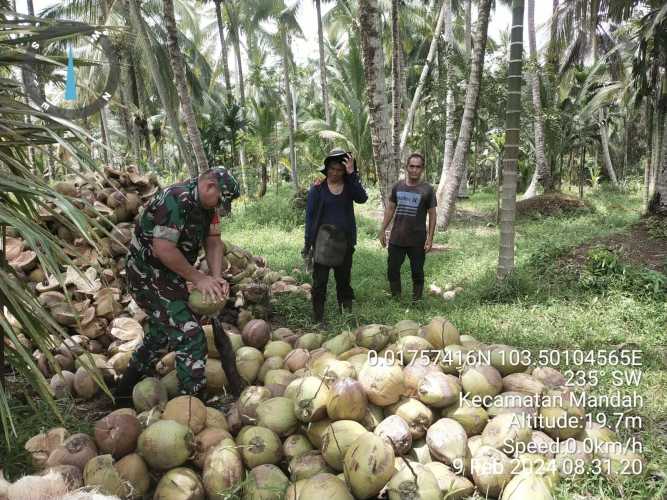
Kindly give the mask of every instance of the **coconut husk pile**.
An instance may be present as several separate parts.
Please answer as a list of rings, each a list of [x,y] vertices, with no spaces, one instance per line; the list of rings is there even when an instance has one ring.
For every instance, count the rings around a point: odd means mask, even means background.
[[[160,363],[161,378],[145,378],[133,390],[134,409],[117,410],[96,423],[93,435],[77,434],[69,436],[64,429],[53,429],[30,440],[26,445],[37,470],[66,467],[78,486],[94,487],[123,498],[250,499],[425,499],[500,498],[504,500],[551,500],[561,478],[574,478],[595,460],[601,474],[619,481],[645,466],[642,456],[623,449],[618,434],[587,419],[586,409],[574,403],[563,373],[551,367],[530,367],[517,348],[505,345],[488,345],[460,332],[446,318],[436,317],[424,326],[407,319],[392,326],[372,324],[325,339],[320,333],[297,335],[285,328],[273,329],[263,319],[250,320],[240,332],[231,328],[229,334],[235,352],[238,371],[249,385],[226,414],[191,396],[175,396],[173,359],[165,358]]]
[[[49,352],[33,351],[43,376],[50,378],[54,395],[61,397],[69,393],[87,400],[99,392],[99,386],[81,365],[95,366],[98,376],[110,384],[125,370],[132,354],[143,338],[146,315],[127,292],[124,279],[127,248],[134,232],[134,224],[140,209],[160,188],[156,175],[143,175],[132,165],[124,171],[105,166],[104,174],[94,173],[85,178],[78,177],[58,183],[53,187],[107,229],[94,246],[80,235],[75,234],[54,215],[42,212],[42,222],[49,231],[69,244],[64,249],[72,260],[72,265],[62,266],[59,276],[47,275],[40,264],[37,251],[29,246],[12,227],[5,242],[8,263],[36,294],[40,303],[69,336],[64,342],[62,338],[51,338]],[[231,294],[222,313],[230,328],[247,323],[254,318],[270,319],[272,296],[279,293],[298,293],[309,299],[309,288],[281,272],[271,271],[264,259],[234,245],[226,244],[223,260],[224,276],[231,284]],[[12,317],[12,325],[20,332],[21,325]],[[205,271],[206,261],[201,258],[197,265]],[[32,347],[23,335],[20,339],[28,349]]]

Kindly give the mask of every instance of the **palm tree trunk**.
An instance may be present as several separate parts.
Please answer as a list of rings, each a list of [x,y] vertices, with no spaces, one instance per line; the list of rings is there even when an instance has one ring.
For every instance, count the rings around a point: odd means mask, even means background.
[[[167,33],[167,44],[169,51],[170,62],[174,76],[186,128],[193,149],[199,173],[208,170],[208,163],[201,138],[200,132],[197,126],[195,115],[185,74],[183,56],[178,45],[176,20],[175,20],[173,0],[163,0],[163,9],[165,24],[165,29]]]
[[[537,189],[538,183],[541,183],[546,193],[552,189],[552,179],[551,170],[546,157],[545,150],[544,117],[542,107],[540,92],[540,80],[539,63],[537,54],[534,13],[535,9],[535,0],[528,0],[527,6],[528,12],[528,29],[530,64],[530,70],[529,75],[532,91],[532,97],[534,113],[534,127],[536,164],[532,180],[530,185],[523,197],[525,199],[531,198],[537,195]]]
[[[471,12],[471,8],[472,0],[465,0],[465,21],[464,19],[465,27],[464,37],[465,45],[465,55],[468,60],[470,58],[472,47],[472,35]],[[463,198],[468,197],[468,157],[469,151],[466,150],[464,160],[464,168],[461,182],[460,182],[457,196]]]
[[[289,155],[292,178],[294,186],[296,192],[299,189],[298,176],[296,161],[295,144],[294,137],[295,127],[293,111],[293,103],[290,79],[289,70],[289,55],[285,53],[283,55],[283,72],[286,100],[286,112],[288,119],[289,149]],[[284,29],[282,34],[283,40],[283,50],[286,52],[288,47],[287,33]]]
[[[455,150],[447,181],[441,199],[438,200],[438,205],[443,205],[443,216],[442,227],[446,229],[452,217],[457,194],[465,171],[465,163],[466,155],[470,145],[473,129],[474,120],[478,107],[482,73],[484,64],[484,57],[487,39],[489,17],[491,5],[491,0],[480,0],[477,26],[474,47],[471,59],[471,69],[466,91],[466,97],[463,115]]]
[[[223,75],[225,84],[226,96],[228,105],[232,102],[232,91],[229,70],[227,46],[224,34],[224,26],[222,17],[221,6],[222,0],[214,0],[218,29],[221,46],[221,58],[223,66]]]
[[[618,182],[612,162],[610,154],[608,137],[607,132],[607,128],[604,122],[604,114],[602,110],[599,111],[600,125],[600,133],[603,156],[603,163],[605,171],[613,186],[617,186]]]
[[[520,145],[521,89],[522,80],[523,24],[524,4],[523,0],[514,0],[512,7],[513,15],[510,48],[510,57],[508,75],[508,101],[506,111],[505,147],[503,163],[503,173],[502,196],[500,215],[500,245],[497,277],[503,278],[509,275],[514,269],[515,253],[515,227],[517,179],[517,169]],[[535,0],[528,0],[530,13],[530,4]]]
[[[377,173],[382,202],[384,206],[392,185],[398,180],[398,172],[394,168],[391,156],[388,107],[385,96],[384,61],[384,53],[382,41],[380,35],[380,13],[377,0],[359,0],[359,11],[360,36],[362,47],[371,132],[373,152],[373,156]]]
[[[103,159],[106,165],[110,163],[109,158],[109,150],[111,150],[111,144],[109,134],[109,130],[107,121],[106,110],[103,106],[99,111],[100,119],[100,126],[102,142],[104,146],[102,150],[103,154]]]
[[[237,6],[230,6],[228,0],[225,4],[226,11],[230,20],[231,35],[235,54],[236,65],[238,80],[241,113],[241,117],[245,119],[245,85],[243,73],[243,69],[240,46],[240,33],[239,31]],[[240,143],[239,152],[239,162],[241,167],[242,187],[244,193],[247,195],[248,191],[245,164],[245,154],[244,145]]]
[[[447,10],[447,6],[450,0],[444,0],[441,6],[436,25],[433,38],[430,45],[426,61],[423,67],[406,119],[400,139],[400,154],[402,155],[409,135],[412,129],[416,111],[419,105],[422,93],[428,76],[431,70],[437,52],[438,40],[442,31]]]
[[[659,163],[656,166],[656,176],[655,203],[652,204],[652,213],[664,213],[667,209],[667,112],[663,113],[662,136],[662,141],[660,159]]]
[[[197,165],[193,160],[187,145],[181,133],[177,112],[171,106],[166,84],[163,80],[159,70],[157,61],[153,53],[150,49],[150,42],[146,24],[142,17],[137,0],[128,0],[129,12],[128,17],[133,30],[137,35],[140,42],[144,63],[147,63],[168,121],[173,132],[182,158],[187,165],[191,176],[197,175]]]
[[[392,0],[391,12],[392,34],[392,165],[393,169],[398,173],[400,170],[400,155],[401,151],[400,144],[400,138],[401,98],[401,79],[402,77],[400,56],[401,48],[399,22],[399,0]]]
[[[437,195],[438,199],[442,199],[455,147],[455,118],[456,104],[454,90],[455,83],[452,59],[453,27],[452,0],[444,0],[443,5],[445,9],[445,49],[447,54],[446,59],[448,69],[447,72],[447,87],[445,108],[446,110],[446,116],[444,150],[443,163],[439,182],[437,190]],[[442,207],[438,206],[438,219],[441,220],[442,211]]]
[[[33,0],[27,0],[27,5],[28,13],[30,16],[34,16],[35,14],[33,2]]]
[[[328,92],[326,68],[325,55],[324,50],[323,29],[321,13],[321,0],[315,0],[316,11],[317,15],[318,33],[319,58],[322,99],[325,113],[325,122],[329,125],[331,125],[331,119]]]

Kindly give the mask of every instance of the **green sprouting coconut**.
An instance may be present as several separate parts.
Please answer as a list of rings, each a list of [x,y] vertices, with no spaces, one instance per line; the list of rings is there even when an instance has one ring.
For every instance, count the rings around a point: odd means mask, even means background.
[[[224,307],[227,299],[221,300],[217,300],[210,302],[205,301],[202,293],[199,289],[195,289],[190,292],[188,302],[191,309],[196,313],[200,315],[214,315],[220,312]]]

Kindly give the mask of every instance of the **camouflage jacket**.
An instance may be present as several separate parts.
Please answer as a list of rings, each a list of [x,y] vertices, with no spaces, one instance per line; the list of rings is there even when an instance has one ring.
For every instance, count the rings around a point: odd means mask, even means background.
[[[218,209],[206,209],[200,204],[197,186],[197,178],[193,178],[186,182],[170,186],[159,193],[147,204],[140,214],[130,246],[130,254],[133,259],[162,270],[168,270],[153,253],[151,246],[154,238],[168,240],[174,242],[190,264],[194,264],[201,248],[208,235],[220,234],[220,221]]]

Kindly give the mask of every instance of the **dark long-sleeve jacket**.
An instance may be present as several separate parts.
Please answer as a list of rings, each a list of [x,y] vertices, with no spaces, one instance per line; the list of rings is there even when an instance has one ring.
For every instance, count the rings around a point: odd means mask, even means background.
[[[366,203],[368,196],[360,181],[358,174],[355,172],[344,176],[344,187],[341,195],[345,208],[341,220],[336,221],[329,219],[332,224],[344,227],[351,228],[350,233],[352,240],[352,244],[356,246],[357,232],[354,210],[354,203]],[[320,184],[311,186],[307,198],[306,216],[305,225],[305,250],[310,249],[314,244],[316,237],[323,215],[321,212],[322,204],[322,197],[329,194],[328,186],[326,180]]]

